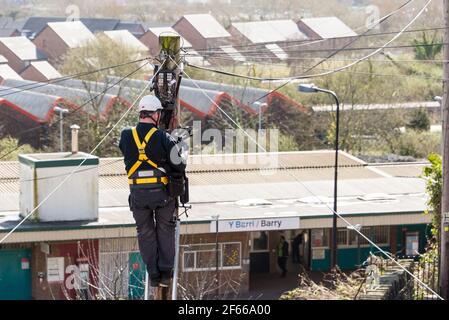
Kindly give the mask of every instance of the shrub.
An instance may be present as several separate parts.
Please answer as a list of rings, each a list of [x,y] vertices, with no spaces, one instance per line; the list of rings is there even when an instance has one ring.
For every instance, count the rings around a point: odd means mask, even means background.
[[[428,132],[422,132],[413,130],[409,130],[401,135],[399,141],[399,154],[403,156],[411,156],[417,158],[425,158],[431,153],[439,153],[440,149],[441,135],[439,134]]]

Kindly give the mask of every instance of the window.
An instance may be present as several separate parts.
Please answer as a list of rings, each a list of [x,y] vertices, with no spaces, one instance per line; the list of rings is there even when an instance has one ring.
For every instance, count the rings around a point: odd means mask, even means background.
[[[344,229],[338,229],[337,232],[337,244],[340,245],[346,245],[347,243],[348,237],[348,233],[346,228]]]
[[[389,233],[390,229],[389,226],[378,226],[374,227],[374,234],[373,239],[376,244],[388,244],[389,242]]]
[[[329,229],[312,229],[311,236],[312,243],[312,247],[328,247],[329,245]]]
[[[389,226],[373,226],[371,227],[362,227],[360,232],[367,237],[372,241],[378,245],[389,245],[389,233],[390,231]],[[359,241],[360,246],[370,246],[370,243],[362,236],[354,230],[347,229],[346,234],[347,242],[344,242],[344,237],[343,233],[345,233],[341,228],[338,232],[338,245],[345,246],[345,245],[350,246],[357,246],[357,236]],[[339,235],[341,231],[342,235]]]
[[[259,232],[252,232],[251,234],[252,242],[251,240],[252,246],[251,251],[268,251],[268,235],[266,231],[263,231]]]
[[[191,245],[183,246],[182,260],[183,262],[183,270],[187,272],[190,271],[200,271],[215,270],[217,263],[216,248],[216,244],[199,244],[197,245]],[[231,243],[218,243],[218,266],[220,270],[235,269],[241,269],[241,242],[233,242]]]
[[[240,243],[231,243],[229,244],[224,244],[222,245],[223,255],[223,267],[239,267],[241,258],[240,255]]]

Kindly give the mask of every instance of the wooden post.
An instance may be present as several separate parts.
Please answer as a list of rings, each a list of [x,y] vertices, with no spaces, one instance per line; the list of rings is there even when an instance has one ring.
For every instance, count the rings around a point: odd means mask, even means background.
[[[182,65],[180,58],[180,36],[174,35],[162,35],[158,38],[161,49],[159,59],[162,64],[156,69],[159,73],[155,79],[155,95],[161,100],[163,108],[161,118],[160,129],[170,132],[177,128],[179,124],[180,105],[178,95],[180,83],[182,75],[182,69],[177,66]],[[171,293],[170,287],[176,288],[176,284],[168,287],[159,287],[155,289],[154,300],[169,300]],[[178,201],[176,205],[174,220],[178,218]],[[177,223],[177,229],[181,225]],[[159,82],[163,83],[161,88]],[[176,263],[179,260],[175,259]],[[176,265],[174,270],[177,270]],[[179,252],[179,250],[174,251]]]
[[[444,136],[443,147],[444,151],[443,156],[443,184],[441,210],[442,209],[441,215],[440,242],[441,261],[440,264],[440,295],[445,299],[449,299],[449,118],[448,120],[449,112],[448,113],[449,105],[449,54],[449,0],[444,0],[444,9],[443,9],[445,28],[444,30],[443,49],[443,99],[442,103],[443,107],[443,116],[444,122],[443,132]]]

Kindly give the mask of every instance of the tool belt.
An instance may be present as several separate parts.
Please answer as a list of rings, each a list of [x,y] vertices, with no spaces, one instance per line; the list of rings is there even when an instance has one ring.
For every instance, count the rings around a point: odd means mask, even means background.
[[[185,192],[185,174],[183,173],[177,173],[173,172],[169,174],[167,189],[169,196],[176,198],[184,194]]]

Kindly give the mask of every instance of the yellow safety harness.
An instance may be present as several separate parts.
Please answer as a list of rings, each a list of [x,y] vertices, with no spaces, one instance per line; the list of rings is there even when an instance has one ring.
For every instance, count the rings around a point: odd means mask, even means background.
[[[141,142],[138,135],[136,127],[132,128],[132,132],[134,140],[139,152],[139,157],[138,159],[128,172],[129,184],[134,185],[161,183],[167,186],[168,182],[168,178],[165,176],[158,177],[144,178],[135,177],[134,175],[143,162],[147,163],[160,172],[164,172],[152,161],[148,157],[145,152],[145,149],[149,141],[153,135],[157,130],[157,128],[152,128],[146,135],[143,141]]]

